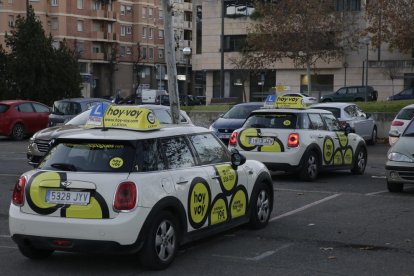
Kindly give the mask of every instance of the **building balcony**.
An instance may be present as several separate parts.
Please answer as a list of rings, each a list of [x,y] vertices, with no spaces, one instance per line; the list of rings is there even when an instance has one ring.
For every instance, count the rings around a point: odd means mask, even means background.
[[[188,11],[192,11],[192,3],[190,3],[184,2],[183,5],[183,9]]]
[[[90,58],[90,59],[95,60],[103,60],[101,61],[105,60],[105,54],[103,53],[91,53]]]
[[[183,28],[190,29],[192,29],[192,22],[190,21],[184,21],[183,24]]]
[[[102,20],[115,22],[117,19],[117,13],[113,11],[98,10],[94,10],[92,11],[91,12],[91,17],[93,17],[93,20]]]
[[[100,32],[93,32],[91,33],[91,37],[94,41],[107,42],[115,42],[118,38],[118,34],[114,33]]]

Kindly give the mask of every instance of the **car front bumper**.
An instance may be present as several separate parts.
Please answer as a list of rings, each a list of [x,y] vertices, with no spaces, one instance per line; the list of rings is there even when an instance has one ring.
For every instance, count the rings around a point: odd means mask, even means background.
[[[414,184],[414,163],[403,162],[387,161],[385,166],[386,172],[387,181],[391,183],[410,183]]]

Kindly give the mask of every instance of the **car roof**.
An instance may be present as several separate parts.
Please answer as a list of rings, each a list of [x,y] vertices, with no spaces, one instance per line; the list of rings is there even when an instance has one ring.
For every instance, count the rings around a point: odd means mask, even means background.
[[[326,110],[318,109],[310,109],[312,108],[306,109],[302,109],[284,108],[280,109],[272,108],[264,108],[262,109],[256,110],[251,113],[252,116],[252,114],[271,113],[311,113],[309,112],[318,113],[322,113],[331,114],[331,112]]]
[[[56,102],[67,102],[69,101],[82,103],[80,102],[100,101],[104,101],[109,102],[111,101],[106,99],[100,98],[66,98],[68,99],[63,99],[55,101]]]
[[[0,104],[4,104],[11,105],[15,104],[28,103],[37,103],[41,104],[45,105],[44,104],[39,102],[28,100],[3,100],[5,101],[0,101]]]
[[[352,103],[335,102],[330,102],[332,103],[320,103],[312,105],[311,108],[314,107],[330,107],[339,108],[343,108],[350,105],[356,105]]]
[[[263,106],[265,104],[262,102],[248,102],[244,103],[240,103],[233,106],[256,106],[254,105],[261,106],[259,105]]]
[[[192,134],[212,132],[207,129],[203,127],[194,126],[188,125],[163,125],[162,129],[150,131],[139,131],[123,129],[116,129],[112,128],[104,130],[100,128],[83,129],[83,130],[75,133],[71,133],[65,134],[60,136],[59,139],[65,139],[88,140],[109,140],[126,141],[146,139],[150,139],[162,137],[168,137],[178,135]]]
[[[414,108],[414,104],[409,104],[411,105],[408,105],[402,108],[403,109],[410,109]]]

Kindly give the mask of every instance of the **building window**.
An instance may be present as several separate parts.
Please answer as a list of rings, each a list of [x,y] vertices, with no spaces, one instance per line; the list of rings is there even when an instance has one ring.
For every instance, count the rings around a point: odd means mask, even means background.
[[[125,13],[126,9],[124,5],[121,5],[120,8],[120,13],[121,15],[125,15]]]
[[[159,30],[158,38],[159,37],[161,39],[165,38],[164,37],[164,30]]]
[[[163,19],[163,10],[159,10],[159,18],[162,19]]]
[[[77,9],[83,9],[84,5],[84,0],[77,0]]]
[[[100,45],[96,44],[95,43],[92,47],[92,52],[95,53],[100,53],[101,52],[101,48]]]
[[[132,34],[132,26],[127,26],[126,28],[126,32],[128,35]]]
[[[132,53],[132,48],[127,46],[126,49],[126,53],[127,55],[131,55]]]
[[[142,37],[145,38],[147,37],[147,27],[143,27],[142,32]]]
[[[13,15],[9,15],[8,18],[8,25],[10,28],[14,28],[15,24],[14,20],[14,16]]]
[[[361,0],[336,0],[336,10],[339,11],[361,11]]]
[[[93,10],[101,10],[101,1],[97,0],[94,0],[93,3]]]
[[[58,28],[58,18],[52,18],[51,21],[51,29],[53,30],[57,30]]]
[[[152,60],[154,59],[154,48],[149,48],[149,59]]]
[[[152,39],[153,37],[153,29],[151,28],[149,28],[149,39]]]
[[[148,10],[148,17],[151,18],[152,18],[153,14],[153,10],[154,9],[150,8]]]
[[[13,4],[14,2],[14,0],[8,0],[8,4]]]
[[[146,59],[147,57],[147,48],[145,47],[144,46],[141,50],[141,57],[142,59]]]
[[[58,0],[52,0],[50,1],[51,5],[52,6],[58,6]]]
[[[228,17],[237,17],[250,16],[254,11],[253,0],[232,0],[228,1],[224,1],[225,16]]]
[[[84,42],[82,41],[76,41],[76,47],[75,45],[76,49],[75,48],[76,53],[77,53],[81,55],[84,51]]]
[[[125,36],[126,32],[126,26],[121,25],[121,27],[120,32],[121,36]]]
[[[158,52],[159,56],[158,54],[159,59],[163,59],[164,57],[164,49],[158,49]]]
[[[202,6],[200,5],[198,6],[196,6],[196,54],[201,54],[202,52],[202,12]]]
[[[125,56],[126,52],[126,46],[120,46],[120,54],[121,56]]]
[[[84,28],[84,22],[80,20],[78,20],[77,23],[77,31],[79,32],[83,32]]]
[[[224,51],[227,52],[236,52],[241,51],[246,44],[246,35],[227,35],[229,36],[224,36]]]
[[[142,9],[142,17],[145,18],[146,18],[147,9],[148,8],[144,7]]]
[[[132,13],[132,7],[130,6],[126,6],[126,13],[127,15],[131,15]]]
[[[57,48],[58,50],[60,46],[60,42],[56,40],[55,39],[52,43],[52,47],[56,50]]]

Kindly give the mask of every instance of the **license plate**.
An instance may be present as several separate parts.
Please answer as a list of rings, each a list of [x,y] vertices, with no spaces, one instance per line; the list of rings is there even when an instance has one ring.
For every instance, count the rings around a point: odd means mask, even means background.
[[[64,191],[48,190],[46,194],[46,203],[63,204],[85,205],[89,204],[90,200],[90,192],[70,191]]]
[[[230,138],[231,134],[223,134],[219,133],[218,136],[218,138],[226,139]]]
[[[251,137],[253,138],[249,138],[249,143],[252,145],[273,145],[274,141],[274,139],[272,138],[267,138]]]

